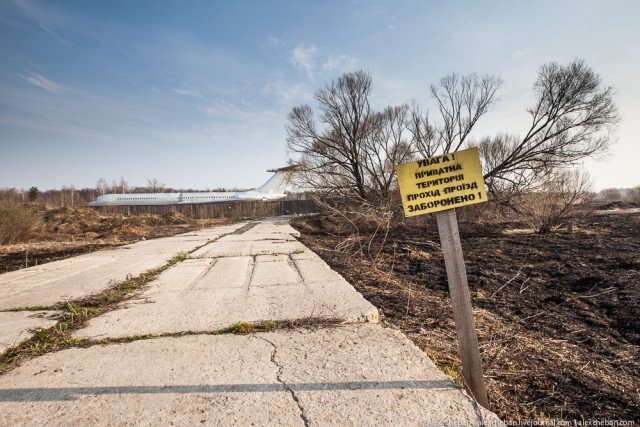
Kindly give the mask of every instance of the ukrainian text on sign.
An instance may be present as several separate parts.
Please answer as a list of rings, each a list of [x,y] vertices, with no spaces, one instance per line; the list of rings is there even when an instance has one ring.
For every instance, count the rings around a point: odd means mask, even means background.
[[[445,210],[472,204],[485,202],[487,199],[483,176],[477,147],[465,150],[399,165],[396,168],[405,216],[413,216]]]

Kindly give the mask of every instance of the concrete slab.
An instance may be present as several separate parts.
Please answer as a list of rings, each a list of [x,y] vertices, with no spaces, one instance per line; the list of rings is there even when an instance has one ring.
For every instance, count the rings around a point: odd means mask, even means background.
[[[297,425],[465,425],[497,423],[498,417],[479,407],[401,333],[374,324],[348,323],[344,326],[314,330],[300,329],[241,335],[218,336],[198,334],[72,349],[43,355],[0,377],[0,424],[17,425],[65,424],[78,425]],[[378,311],[317,256],[292,238],[291,229],[284,220],[263,220],[242,234],[227,234],[234,230],[185,234],[172,239],[143,242],[118,250],[41,267],[8,277],[0,276],[0,290],[11,297],[11,304],[34,305],[22,302],[47,299],[46,286],[52,287],[52,294],[63,295],[103,274],[102,280],[133,268],[142,268],[174,255],[177,248],[199,246],[217,236],[222,238],[199,249],[200,258],[186,260],[165,271],[133,300],[120,305],[118,309],[91,320],[87,328],[75,332],[78,338],[130,337],[147,334],[184,333],[215,330],[242,321],[337,317],[347,322],[377,322]],[[10,324],[13,336],[29,329],[35,320],[23,313],[0,313],[1,329]]]
[[[162,266],[179,252],[188,252],[218,237],[238,229],[244,224],[240,223],[211,230],[207,230],[197,235],[171,237],[139,242],[113,250],[97,252],[0,275],[0,294],[4,295],[0,302],[0,309],[6,309],[30,306],[48,306],[68,300],[85,297],[103,290],[115,282],[126,280],[128,276],[136,276],[146,271]]]
[[[500,422],[495,415],[479,407],[446,376],[437,370],[429,359],[401,333],[371,323],[319,330],[289,330],[247,335],[208,336],[204,335],[144,340],[123,344],[73,349],[52,353],[28,362],[0,378],[0,410],[7,425],[41,425],[51,423],[77,425],[239,425],[316,426],[320,425],[415,426],[474,425]]]
[[[164,272],[135,300],[121,304],[120,308],[93,319],[88,323],[87,327],[76,332],[74,337],[97,339],[149,334],[174,333],[189,331],[215,330],[229,326],[239,321],[290,320],[313,318],[337,318],[346,321],[378,322],[378,310],[363,298],[355,289],[338,274],[330,269],[314,253],[308,253],[303,261],[294,261],[289,255],[268,255],[252,257],[248,256],[187,260]],[[306,260],[314,265],[325,265],[324,269],[308,270],[303,279],[295,264]]]
[[[276,352],[274,359],[283,369],[280,378],[294,390],[307,418],[317,425],[339,424],[346,425],[440,425],[454,421],[476,422],[487,421],[499,421],[496,416],[480,407],[454,384],[451,379],[439,371],[427,356],[400,332],[375,325],[364,324],[312,331],[307,330],[282,332],[267,334],[264,338],[273,344]]]
[[[250,223],[247,221],[228,225],[215,227],[192,231],[178,235],[179,236],[202,237],[214,239],[229,233],[232,233],[245,226]]]
[[[32,331],[38,329],[51,327],[58,322],[52,318],[58,313],[53,311],[25,311],[21,312],[0,312],[0,325],[3,325],[0,329],[0,354],[10,347],[32,336]]]
[[[216,257],[239,256],[248,256],[286,254],[291,254],[304,252],[306,248],[303,244],[297,241],[288,241],[283,239],[275,240],[260,240],[238,241],[223,241],[214,242],[217,243],[208,245],[194,252],[192,256],[199,257],[207,257],[212,258]]]
[[[281,241],[294,241],[297,239],[292,235],[288,234],[276,233],[267,233],[269,232],[258,233],[249,231],[242,234],[231,234],[220,238],[219,242],[241,242],[262,240]]]
[[[232,336],[191,336],[158,340],[140,341],[122,345],[76,349],[46,355],[19,368],[0,378],[0,409],[2,424],[18,426],[49,425],[54,420],[56,425],[91,425],[102,426],[125,425],[266,425],[265,420],[281,420],[284,425],[300,424],[299,410],[289,393],[276,379],[276,369],[271,361],[271,346],[264,341],[248,338],[238,340]]]
[[[88,296],[101,291],[115,282],[124,281],[129,276],[136,276],[148,270],[164,265],[174,254],[169,253],[144,255],[136,253],[127,257],[117,254],[112,254],[108,257],[96,256],[76,268],[51,270],[45,265],[38,274],[14,280],[9,277],[0,276],[0,288],[4,295],[0,304],[0,309],[14,308],[29,306],[48,306],[56,303]]]
[[[295,241],[295,238],[300,236],[299,232],[289,225],[286,220],[279,220],[276,218],[269,218],[271,219],[263,220],[250,229],[241,234],[230,234],[221,238],[220,241],[229,242],[253,241],[260,240],[276,240]]]

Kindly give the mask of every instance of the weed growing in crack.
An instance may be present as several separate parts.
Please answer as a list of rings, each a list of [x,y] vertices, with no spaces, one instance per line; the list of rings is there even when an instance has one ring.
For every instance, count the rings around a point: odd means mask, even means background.
[[[49,306],[45,306],[39,305],[37,306],[27,306],[0,310],[0,312],[14,312],[33,311],[48,311],[53,310],[53,308]]]
[[[220,333],[231,333],[244,334],[254,332],[255,328],[253,324],[249,322],[243,321],[239,321],[234,324],[228,327],[220,330]]]
[[[464,382],[460,374],[456,368],[454,364],[453,363],[450,367],[445,370],[444,369],[444,373],[452,379],[455,383],[461,387],[463,387]]]
[[[72,337],[72,333],[83,326],[92,318],[114,309],[118,304],[131,296],[134,292],[154,279],[167,269],[188,258],[189,254],[185,252],[180,252],[173,257],[163,266],[146,272],[136,277],[127,276],[126,280],[121,283],[116,283],[101,293],[84,298],[49,307],[36,307],[50,310],[62,311],[59,322],[51,327],[38,329],[31,338],[7,349],[0,357],[0,375],[16,367],[22,362],[47,353],[81,345],[81,341]]]
[[[266,331],[275,329],[279,326],[276,322],[272,321],[262,321],[260,322],[259,322],[254,325],[256,330]]]

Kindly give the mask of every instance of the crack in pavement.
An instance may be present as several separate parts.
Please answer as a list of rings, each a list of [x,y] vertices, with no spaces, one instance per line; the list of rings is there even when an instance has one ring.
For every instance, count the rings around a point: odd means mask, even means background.
[[[255,337],[266,342],[271,345],[273,349],[271,355],[271,361],[278,369],[276,376],[277,381],[283,386],[284,390],[288,391],[292,397],[296,404],[298,408],[300,413],[300,417],[303,422],[305,427],[309,427],[309,420],[307,416],[303,405],[296,393],[294,389],[287,384],[282,378],[284,368],[277,360],[277,346],[271,341],[263,337]]]

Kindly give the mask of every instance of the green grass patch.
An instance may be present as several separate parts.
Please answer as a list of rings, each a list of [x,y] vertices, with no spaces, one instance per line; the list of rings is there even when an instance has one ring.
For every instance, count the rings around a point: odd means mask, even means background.
[[[455,365],[452,364],[450,367],[444,370],[444,373],[450,377],[458,386],[463,387],[464,387],[464,383],[462,377],[458,371]]]
[[[165,270],[188,258],[188,253],[182,252],[177,254],[163,266],[146,272],[136,277],[128,277],[124,282],[116,283],[104,291],[98,294],[50,307],[38,306],[4,310],[13,312],[22,311],[36,311],[42,309],[61,311],[60,319],[57,324],[51,327],[37,330],[31,338],[11,347],[0,355],[0,375],[16,367],[22,362],[47,353],[81,345],[81,341],[72,337],[72,332],[84,326],[92,318],[109,311],[115,308],[117,304],[131,297],[133,293],[154,279]]]
[[[235,324],[222,329],[218,331],[223,334],[227,333],[244,334],[254,332],[255,328],[252,323],[244,321],[239,321],[235,323]]]
[[[265,331],[272,330],[278,328],[278,324],[276,322],[272,321],[262,321],[260,322],[259,322],[254,325],[257,331],[258,330]]]

